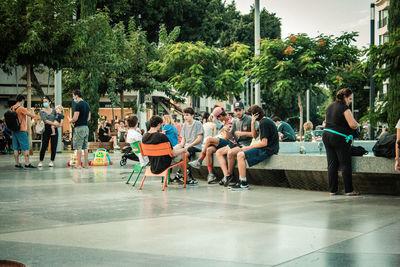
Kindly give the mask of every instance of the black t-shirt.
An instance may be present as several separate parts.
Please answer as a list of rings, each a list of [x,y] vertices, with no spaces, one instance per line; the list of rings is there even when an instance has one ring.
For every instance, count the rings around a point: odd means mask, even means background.
[[[99,130],[99,138],[102,142],[106,142],[111,139],[111,137],[107,135],[104,134],[109,134],[109,130],[106,126],[106,128],[101,127]]]
[[[88,125],[88,119],[90,110],[90,106],[89,105],[86,101],[82,100],[77,103],[75,108],[75,112],[79,112],[79,116],[77,121],[75,122],[75,126],[81,126]]]
[[[325,128],[334,130],[336,131],[347,135],[352,134],[353,130],[351,129],[344,116],[344,112],[350,107],[343,103],[335,101],[328,106],[326,112],[326,126]]]
[[[275,124],[270,118],[265,118],[260,121],[259,129],[260,133],[260,140],[261,140],[266,137],[267,141],[267,146],[262,148],[266,150],[268,154],[272,155],[273,154],[277,154],[279,150],[279,137],[276,125]]]
[[[154,174],[158,174],[163,172],[165,170],[171,165],[172,159],[169,155],[165,155],[167,156],[149,156],[149,160],[151,164],[151,170]],[[145,144],[153,144],[168,143],[170,144],[169,140],[166,135],[158,132],[154,133],[145,133],[142,139],[142,143]]]

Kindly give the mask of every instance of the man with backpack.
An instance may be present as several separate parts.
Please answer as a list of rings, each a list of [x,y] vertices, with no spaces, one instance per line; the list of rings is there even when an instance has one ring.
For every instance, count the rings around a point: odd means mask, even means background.
[[[16,99],[17,103],[11,107],[11,110],[7,111],[5,115],[5,119],[7,126],[12,132],[12,143],[14,151],[15,165],[16,168],[23,169],[23,168],[19,161],[19,151],[23,151],[25,158],[25,168],[36,168],[29,161],[29,153],[30,147],[29,138],[27,132],[27,116],[32,118],[35,116],[33,112],[29,112],[24,106],[25,98],[23,95],[18,95]]]

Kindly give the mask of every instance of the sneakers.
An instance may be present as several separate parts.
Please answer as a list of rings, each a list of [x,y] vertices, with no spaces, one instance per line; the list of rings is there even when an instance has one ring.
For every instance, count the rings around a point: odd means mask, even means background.
[[[117,144],[114,148],[114,150],[120,149],[120,148]]]
[[[208,183],[208,184],[212,184],[216,179],[217,178],[214,173],[210,172],[208,175],[207,179]]]
[[[51,161],[50,160],[49,167],[54,167],[54,163]]]
[[[43,166],[42,162],[39,162],[37,166],[38,167],[43,167]]]
[[[22,165],[20,163],[19,165],[15,165],[15,168],[19,169],[23,169]]]
[[[188,179],[187,178],[186,185],[196,185],[199,183],[197,181],[192,178]]]
[[[25,168],[36,168],[36,167],[29,163],[28,165],[25,165]]]
[[[180,184],[184,184],[183,177],[182,179],[178,178],[175,176],[175,178],[171,180],[171,183]]]
[[[224,185],[223,183],[224,187],[227,187],[229,184],[233,179],[233,175],[230,175],[223,178],[225,178]]]
[[[232,186],[231,189],[231,190],[236,191],[240,191],[247,190],[249,189],[247,181],[239,181],[239,182]]]
[[[226,176],[225,176],[219,181],[219,185],[221,185],[221,186],[225,184],[226,178]]]
[[[193,168],[198,169],[200,169],[201,165],[202,164],[198,161],[200,160],[196,160],[189,162],[188,165]]]

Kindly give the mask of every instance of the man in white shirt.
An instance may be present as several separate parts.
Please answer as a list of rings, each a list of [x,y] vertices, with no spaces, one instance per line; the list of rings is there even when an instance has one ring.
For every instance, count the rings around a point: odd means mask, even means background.
[[[126,142],[130,144],[137,142],[142,142],[142,136],[139,132],[137,128],[138,124],[138,120],[137,116],[129,116],[127,120],[128,129],[126,138]],[[140,154],[137,154],[138,157],[140,162],[141,166],[146,166],[146,165],[149,161],[148,156],[144,157]]]

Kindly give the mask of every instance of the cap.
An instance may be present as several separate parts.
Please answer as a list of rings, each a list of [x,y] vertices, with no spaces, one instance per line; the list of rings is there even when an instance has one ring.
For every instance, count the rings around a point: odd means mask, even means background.
[[[224,110],[220,107],[217,107],[213,110],[212,114],[216,119],[223,111]]]
[[[244,104],[241,102],[235,102],[233,106],[234,108],[234,110],[239,109],[240,109],[244,110]]]

